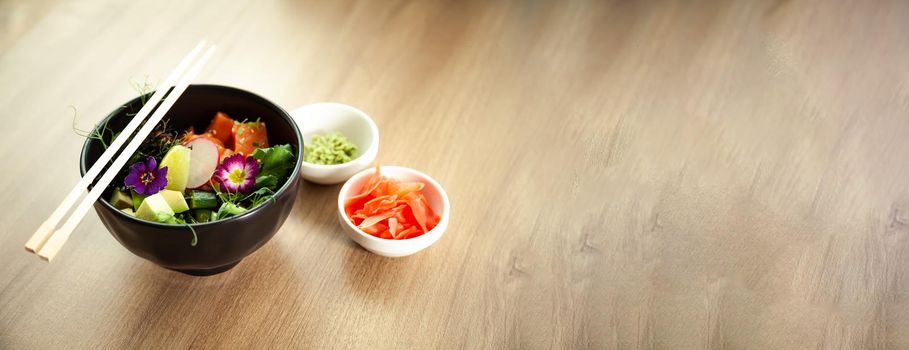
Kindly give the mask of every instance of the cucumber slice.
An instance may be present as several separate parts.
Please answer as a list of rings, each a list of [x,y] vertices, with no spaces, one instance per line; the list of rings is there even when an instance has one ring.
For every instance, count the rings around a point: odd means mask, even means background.
[[[193,211],[193,216],[197,222],[201,222],[199,223],[214,221],[215,217],[213,211],[209,209],[198,209]]]
[[[212,209],[217,208],[217,198],[215,194],[211,192],[201,191],[191,191],[188,202],[189,202],[189,208],[194,209]]]
[[[130,190],[131,194],[132,204],[134,211],[137,211],[143,201],[147,196],[142,194],[140,194],[133,190]]]

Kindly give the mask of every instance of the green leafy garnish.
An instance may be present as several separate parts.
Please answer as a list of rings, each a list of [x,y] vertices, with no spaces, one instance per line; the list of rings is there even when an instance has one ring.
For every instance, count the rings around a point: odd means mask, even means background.
[[[198,237],[196,232],[192,226],[191,224],[193,224],[198,223],[192,215],[187,215],[184,216],[188,219],[182,219],[183,223],[191,232],[193,236],[192,240],[191,241],[191,246],[194,247],[197,245],[198,241]],[[177,215],[181,215],[185,213],[183,213]]]
[[[191,242],[191,246],[194,247],[197,245],[198,241],[198,237],[196,232],[193,227],[189,224],[185,225],[189,228],[192,233],[193,237]]]
[[[105,150],[108,148],[109,144],[104,135],[111,133],[107,126],[108,122],[106,121],[98,126],[89,131],[78,128],[76,124],[77,110],[75,106],[69,105],[68,107],[72,109],[73,113],[72,122],[72,128],[73,132],[82,137],[99,141]],[[110,139],[111,142],[118,135],[113,135]]]
[[[268,200],[273,199],[273,195],[276,193],[270,188],[266,187],[257,190],[247,196],[244,200],[249,200],[251,204],[251,207],[255,207]]]
[[[219,209],[217,213],[218,220],[233,216],[238,215],[248,210],[236,204],[229,202],[224,202]]]
[[[295,164],[290,145],[286,144],[274,146],[269,148],[258,148],[251,155],[260,162],[260,171],[256,179],[256,188],[269,188],[276,190],[277,185],[286,179],[288,172],[294,168]]]
[[[254,184],[254,189],[258,190],[259,189],[272,188],[277,187],[277,178],[272,175],[261,175],[256,178],[255,186]]]
[[[139,108],[145,105],[148,99],[151,95],[154,90],[154,85],[150,83],[148,75],[146,75],[142,83],[130,79],[130,83],[135,91],[139,94],[140,104]],[[136,111],[127,112],[126,115],[131,117],[137,115],[139,110],[134,110]]]

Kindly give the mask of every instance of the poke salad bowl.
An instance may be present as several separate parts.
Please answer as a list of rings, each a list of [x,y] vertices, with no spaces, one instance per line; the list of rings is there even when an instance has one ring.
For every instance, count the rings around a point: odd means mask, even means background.
[[[198,130],[204,129],[216,112],[221,111],[241,118],[258,119],[266,123],[269,140],[273,144],[290,144],[295,154],[295,166],[288,178],[271,199],[239,215],[212,222],[191,224],[192,230],[186,225],[163,224],[142,220],[118,210],[105,199],[110,197],[110,189],[93,206],[104,225],[115,239],[132,253],[165,268],[192,275],[210,275],[227,271],[235,266],[244,258],[268,242],[282,225],[290,213],[297,195],[303,148],[303,139],[298,128],[287,112],[273,103],[253,93],[232,87],[213,85],[190,85],[165,116],[163,120],[176,130],[184,130],[192,126]],[[104,125],[113,133],[123,129],[132,116],[127,114],[136,111],[143,105],[139,96],[109,114],[97,127]],[[88,138],[84,144],[81,155],[80,170],[82,176],[105,150],[99,140]],[[192,245],[194,231],[197,238],[196,246]]]

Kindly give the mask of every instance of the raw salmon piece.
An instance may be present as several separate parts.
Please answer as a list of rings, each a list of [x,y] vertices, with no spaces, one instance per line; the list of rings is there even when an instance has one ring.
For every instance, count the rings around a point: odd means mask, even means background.
[[[217,112],[205,132],[220,140],[220,142],[227,145],[232,135],[232,131],[235,121],[225,113],[221,112]]]
[[[253,151],[258,148],[265,148],[269,147],[266,124],[260,121],[256,122],[234,123],[232,131],[233,151],[247,156],[252,154]]]

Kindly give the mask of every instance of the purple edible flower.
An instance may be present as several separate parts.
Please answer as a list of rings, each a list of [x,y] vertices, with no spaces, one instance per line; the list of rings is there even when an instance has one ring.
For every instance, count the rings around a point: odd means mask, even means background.
[[[216,169],[214,173],[214,178],[220,185],[222,191],[233,193],[248,193],[252,190],[255,183],[255,179],[259,172],[260,168],[258,161],[253,157],[247,157],[238,153],[225,158],[223,161]]]
[[[138,193],[146,195],[152,195],[164,189],[167,184],[167,166],[157,170],[157,164],[155,158],[150,156],[145,162],[137,162],[130,167],[128,175],[124,178],[124,183],[127,188],[131,188]]]

